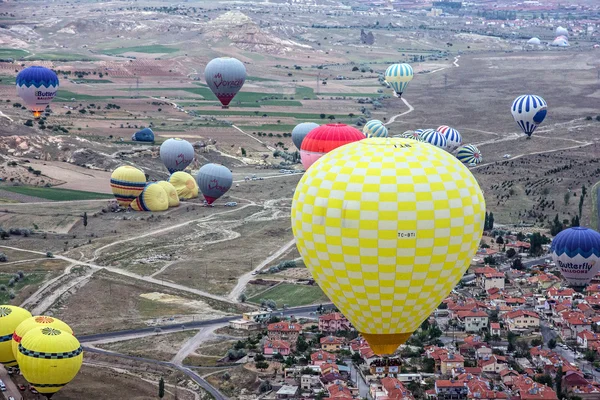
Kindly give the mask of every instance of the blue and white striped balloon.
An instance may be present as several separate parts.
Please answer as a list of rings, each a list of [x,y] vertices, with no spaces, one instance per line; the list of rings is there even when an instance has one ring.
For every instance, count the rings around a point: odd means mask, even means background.
[[[429,143],[437,147],[445,150],[447,146],[447,140],[443,134],[433,129],[427,129],[422,132],[421,136],[424,142]]]
[[[363,128],[363,132],[367,138],[374,137],[388,137],[388,130],[380,120],[371,120],[367,122]]]
[[[471,144],[467,144],[459,148],[456,156],[458,160],[468,165],[474,164],[478,164],[482,162],[482,157],[481,153],[477,147]]]
[[[394,64],[388,67],[385,73],[385,82],[389,84],[394,90],[397,96],[400,97],[405,90],[409,83],[413,78],[414,74],[413,69],[409,64],[402,63],[404,64]]]
[[[530,137],[537,127],[537,126],[541,124],[545,118],[547,113],[547,103],[542,97],[535,95],[521,95],[515,99],[512,105],[511,110],[514,119],[526,135]]]
[[[444,125],[437,128],[437,131],[443,134],[447,141],[447,148],[452,151],[462,145],[462,137],[459,132],[455,129]]]

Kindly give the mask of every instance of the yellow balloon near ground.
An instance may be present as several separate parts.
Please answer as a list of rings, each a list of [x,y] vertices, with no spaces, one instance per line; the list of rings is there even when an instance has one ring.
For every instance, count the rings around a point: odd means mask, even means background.
[[[71,327],[64,322],[56,318],[47,316],[35,316],[25,320],[18,325],[14,331],[12,338],[12,350],[15,361],[18,354],[18,346],[25,334],[37,327],[50,327],[59,329],[72,334],[74,333]]]
[[[172,184],[166,181],[158,181],[157,184],[162,187],[165,191],[167,195],[168,199],[168,203],[169,207],[175,207],[179,206],[180,202],[179,197],[175,188]]]
[[[175,188],[180,199],[190,199],[198,197],[198,193],[199,189],[197,184],[196,179],[186,172],[179,171],[172,174],[169,178],[168,182],[172,184]]]
[[[39,392],[47,396],[55,393],[72,380],[78,373],[83,361],[83,350],[78,340],[70,333],[55,328],[45,327],[38,327],[31,330],[23,337],[19,347],[17,358],[23,377]]]
[[[20,324],[25,320],[31,317],[30,312],[22,308],[9,305],[0,305],[0,363],[7,367],[16,366],[17,363],[12,351],[12,336],[14,331],[17,327]]]
[[[150,211],[154,212],[165,211],[168,209],[169,205],[167,194],[163,188],[156,183],[148,183],[142,192],[136,199],[132,201],[130,205],[133,210],[140,211]]]
[[[369,343],[376,354],[391,354],[412,334],[450,292],[463,275],[476,251],[482,234],[485,211],[485,202],[479,185],[469,170],[451,154],[427,143],[395,138],[370,138],[345,145],[329,153],[313,164],[300,180],[294,195],[291,215],[293,232],[302,258],[321,288]]]
[[[144,172],[132,166],[121,166],[114,170],[111,176],[110,184],[112,191],[120,206],[124,207],[128,207],[131,202],[143,191],[146,184],[146,178]]]

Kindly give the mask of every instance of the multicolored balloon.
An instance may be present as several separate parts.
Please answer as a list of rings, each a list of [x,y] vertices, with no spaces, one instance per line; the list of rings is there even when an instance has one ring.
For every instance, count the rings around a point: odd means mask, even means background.
[[[155,212],[166,211],[169,206],[169,200],[166,192],[161,186],[154,182],[148,183],[140,195],[129,204],[134,211],[150,211]]]
[[[479,164],[482,162],[482,154],[476,146],[471,144],[467,144],[459,148],[456,155],[457,159],[464,163],[468,165]]]
[[[300,151],[302,142],[307,135],[314,129],[319,127],[319,125],[315,123],[309,122],[304,122],[296,125],[292,131],[292,140],[295,145]]]
[[[535,95],[523,95],[516,98],[513,103],[511,108],[511,112],[515,121],[529,138],[537,127],[539,125],[543,122],[547,114],[547,104],[542,97]]]
[[[17,362],[12,351],[12,340],[15,329],[24,321],[31,317],[31,313],[23,308],[9,305],[0,305],[0,363],[7,367],[17,366]]]
[[[193,176],[185,172],[181,171],[177,171],[170,176],[168,180],[176,190],[177,194],[180,199],[190,199],[198,197],[198,186]]]
[[[350,126],[343,124],[326,124],[314,129],[307,135],[302,143],[301,152],[301,162],[306,170],[321,157],[332,150],[349,143],[365,139],[364,133]]]
[[[146,185],[146,175],[140,170],[132,166],[121,166],[114,170],[111,176],[110,185],[113,193],[119,205],[123,207],[129,207],[130,203],[143,191]]]
[[[406,90],[406,88],[411,80],[412,80],[414,75],[413,68],[408,64],[402,63],[404,64],[394,64],[388,67],[385,73],[385,82],[389,84],[393,89],[397,97],[401,97],[402,93]]]
[[[406,131],[400,135],[402,136],[400,137],[423,142],[422,134],[424,130],[422,129],[418,129],[413,131],[411,130]]]
[[[207,65],[204,73],[206,82],[209,87],[222,104],[222,108],[227,108],[230,103],[245,83],[246,75],[246,69],[242,62],[234,58],[224,57],[211,60]]]
[[[300,254],[319,286],[369,343],[373,351],[379,355],[392,354],[421,324],[450,292],[462,277],[477,249],[482,235],[486,209],[483,194],[471,172],[450,154],[431,145],[406,139],[368,138],[338,148],[325,155],[303,175],[294,193],[291,216],[293,231]]]
[[[149,128],[145,128],[141,130],[134,133],[131,138],[132,141],[149,142],[154,142],[155,138],[153,131]]]
[[[81,367],[83,360],[83,350],[78,340],[70,332],[66,332],[56,328],[46,327],[37,327],[25,334],[18,347],[17,361],[23,376],[38,392],[49,398],[74,379]]]
[[[437,128],[437,131],[443,134],[447,141],[447,146],[448,150],[452,151],[462,145],[462,137],[459,132],[459,131],[455,129],[444,125]]]
[[[164,141],[160,147],[160,157],[166,167],[171,174],[177,171],[183,171],[194,159],[195,154],[192,144],[185,140],[177,138],[171,138]]]
[[[562,231],[554,238],[551,245],[553,260],[563,276],[571,286],[578,287],[586,286],[596,275],[600,270],[600,233],[596,232],[595,230],[583,227],[573,227]]]
[[[420,133],[423,141],[440,148],[445,150],[447,146],[447,140],[443,134],[433,129],[427,129]]]
[[[31,330],[38,327],[47,327],[56,328],[69,333],[74,334],[72,328],[64,322],[56,318],[48,316],[34,316],[21,322],[14,331],[12,338],[12,352],[16,361],[18,354],[18,347],[23,337]]]
[[[59,85],[59,80],[55,72],[47,68],[39,66],[31,66],[20,71],[16,78],[16,84],[17,92],[25,104],[28,109],[32,111],[35,118],[39,118],[41,114],[51,102],[56,95]]]
[[[204,197],[209,205],[225,194],[231,187],[233,182],[233,176],[231,171],[225,166],[218,164],[210,163],[201,167],[196,177],[198,186]]]
[[[388,131],[381,120],[369,120],[363,128],[363,133],[367,138],[374,137],[388,137]]]

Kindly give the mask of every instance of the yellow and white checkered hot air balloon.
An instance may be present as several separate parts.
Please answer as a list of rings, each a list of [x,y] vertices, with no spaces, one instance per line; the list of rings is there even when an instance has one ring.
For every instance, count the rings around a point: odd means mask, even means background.
[[[316,281],[332,301],[366,339],[376,354],[391,354],[412,334],[449,293],[463,275],[476,251],[482,234],[485,209],[483,194],[471,172],[449,153],[428,144],[400,138],[370,138],[345,145],[329,153],[313,164],[300,180],[294,195],[292,209],[292,227],[300,254]]]

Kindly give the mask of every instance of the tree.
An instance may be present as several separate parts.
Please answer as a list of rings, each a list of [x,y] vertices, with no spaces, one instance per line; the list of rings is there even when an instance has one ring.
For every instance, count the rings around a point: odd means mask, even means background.
[[[243,303],[245,302],[247,298],[245,294],[242,293],[239,297],[239,301]]]
[[[484,263],[487,264],[492,265],[496,265],[496,259],[492,256],[486,256],[484,259]]]
[[[257,362],[261,362],[266,360],[266,359],[262,354],[258,354],[254,356],[254,361]]]
[[[243,148],[241,148],[241,153],[243,157],[246,157],[246,153],[247,154],[245,149]]]
[[[336,118],[335,117],[334,115],[328,115],[330,116],[326,117],[332,121]]]
[[[433,358],[425,357],[422,362],[423,366],[423,372],[428,373],[434,373],[435,371],[435,361]]]
[[[524,268],[524,266],[520,257],[519,257],[515,259],[514,259],[512,263],[512,268],[518,270],[523,270]]]
[[[558,215],[557,213],[550,228],[550,233],[553,237],[554,236],[558,235],[564,228],[564,226],[560,220]]]
[[[569,204],[571,196],[571,193],[570,192],[566,192],[564,195],[564,204],[565,206]]]
[[[361,364],[363,363],[363,359],[359,353],[358,352],[354,352],[356,353],[353,353],[351,358],[353,363],[357,364]]]
[[[496,243],[499,244],[504,244],[504,241],[502,236],[498,236],[496,240]]]
[[[535,381],[537,382],[545,385],[551,387],[553,386],[553,380],[551,376],[547,374],[543,374],[545,375],[539,375],[534,378]]]
[[[494,217],[493,212],[491,212],[489,213],[488,222],[488,230],[493,230],[494,226]]]
[[[32,127],[33,125],[33,121],[29,119],[23,124],[26,126]]]
[[[320,117],[321,119],[325,119],[326,118],[326,114],[322,113],[321,112]]]
[[[161,377],[159,382],[158,395],[161,400],[163,398],[165,394],[164,379]]]
[[[84,212],[83,217],[83,222],[84,228],[86,228],[88,224],[88,221],[87,212]]]
[[[559,399],[563,397],[562,394],[562,381],[563,375],[562,366],[559,366],[555,378],[556,392]]]
[[[580,225],[579,217],[580,216],[576,215],[572,218],[571,223],[571,227],[579,227]]]
[[[543,344],[543,341],[541,339],[537,338],[531,340],[531,346],[535,347],[539,346]]]
[[[0,262],[7,262],[8,260],[8,258],[5,253],[0,253]]]
[[[549,349],[553,349],[556,348],[557,344],[556,340],[553,338],[548,341],[547,345]]]
[[[488,230],[489,222],[489,215],[486,210],[484,222],[484,231],[487,231]]]
[[[509,248],[506,252],[507,257],[510,258],[514,257],[516,254],[516,252],[514,248]]]
[[[303,335],[299,335],[296,344],[296,348],[299,353],[302,353],[308,350],[309,345],[308,344],[305,339]]]
[[[269,364],[266,362],[258,362],[255,364],[257,369],[261,370],[261,371],[269,368]]]

